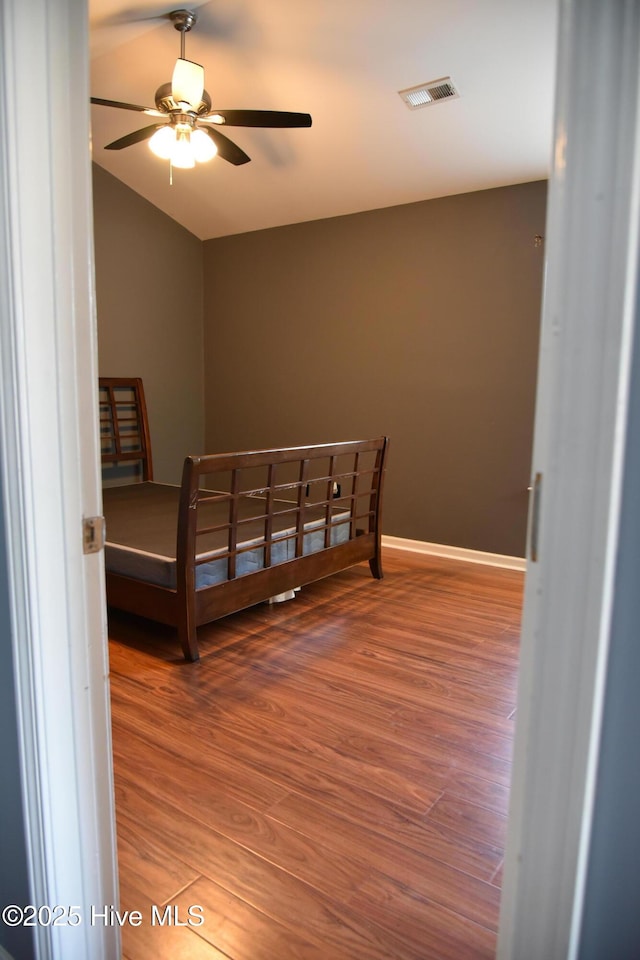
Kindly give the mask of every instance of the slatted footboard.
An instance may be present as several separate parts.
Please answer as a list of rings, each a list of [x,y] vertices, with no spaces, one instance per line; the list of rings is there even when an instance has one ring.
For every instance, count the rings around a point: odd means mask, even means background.
[[[188,659],[197,659],[198,651],[195,627],[366,560],[375,578],[382,578],[380,516],[387,438],[373,440],[187,458],[184,465],[178,525],[177,556],[177,578],[178,606],[184,613],[178,626],[183,648]],[[214,534],[224,534],[226,541],[227,578],[223,582],[196,590],[197,569],[210,561],[210,555],[199,543]],[[223,510],[223,516],[214,526],[207,522],[207,506]],[[242,558],[251,554],[258,568],[247,574]]]

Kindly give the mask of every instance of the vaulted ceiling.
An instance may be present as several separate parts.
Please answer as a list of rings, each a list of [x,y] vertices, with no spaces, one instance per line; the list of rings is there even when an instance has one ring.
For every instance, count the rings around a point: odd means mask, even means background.
[[[299,111],[312,114],[311,129],[225,128],[225,133],[251,157],[251,162],[237,167],[219,158],[190,170],[174,169],[170,185],[169,164],[155,157],[144,142],[119,151],[105,151],[106,144],[151,122],[144,114],[95,105],[91,107],[93,160],[202,239],[545,178],[549,174],[554,96],[557,0],[215,0],[187,5],[199,18],[186,39],[186,57],[205,66],[205,84],[215,107]],[[155,88],[170,80],[180,50],[180,36],[166,16],[175,7],[148,0],[90,0],[91,96],[154,107]],[[410,111],[397,92],[441,77],[451,77],[460,97]]]

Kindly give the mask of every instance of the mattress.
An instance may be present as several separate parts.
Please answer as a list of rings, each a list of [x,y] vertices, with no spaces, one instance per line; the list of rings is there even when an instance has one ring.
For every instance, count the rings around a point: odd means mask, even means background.
[[[107,571],[172,589],[176,588],[176,537],[180,486],[151,482],[143,482],[103,489],[103,507],[106,524],[105,562]],[[261,496],[243,496],[239,500],[236,577],[245,576],[265,566],[264,518],[266,501]],[[196,590],[227,580],[229,575],[227,532],[223,529],[198,536],[195,580]],[[295,559],[297,502],[282,500],[273,502],[273,521],[271,545],[271,566]],[[304,555],[321,551],[325,542],[325,507],[305,506],[303,549]],[[224,525],[228,517],[228,501],[199,504],[198,512],[200,529]],[[332,513],[330,536],[331,546],[349,540],[349,512],[343,508]],[[210,496],[216,491],[205,491]]]

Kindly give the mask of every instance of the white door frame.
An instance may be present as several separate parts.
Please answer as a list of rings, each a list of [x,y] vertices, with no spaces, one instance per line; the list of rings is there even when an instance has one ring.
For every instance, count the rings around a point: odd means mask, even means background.
[[[615,582],[615,568],[625,450],[631,353],[638,285],[638,227],[640,219],[640,4],[639,0],[561,0],[560,13],[554,167],[550,183],[547,228],[547,273],[544,296],[536,422],[532,472],[542,476],[538,531],[538,562],[529,562],[526,583],[513,776],[498,955],[501,960],[569,960],[578,956]]]
[[[60,960],[114,960],[120,955],[117,929],[90,923],[90,907],[118,903],[111,754],[105,603],[101,554],[83,554],[82,519],[101,514],[97,409],[97,364],[89,126],[88,24],[86,0],[2,0],[0,11],[0,251],[0,468],[2,472],[7,551],[23,803],[33,904],[77,908],[68,925],[34,927],[36,957]]]
[[[9,216],[0,226],[0,303],[8,321],[1,326],[1,463],[4,485],[24,791],[33,897],[36,902],[76,904],[87,918],[90,904],[117,903],[102,559],[81,554],[81,516],[100,513],[95,387],[97,377],[88,137],[88,47],[86,0],[3,0],[0,9],[0,187]],[[629,209],[638,217],[637,176],[638,0],[561,0],[560,47],[556,148],[547,237],[549,263],[544,312],[534,469],[543,473],[539,563],[530,565],[527,582],[513,793],[499,947],[500,960],[538,956],[551,960],[576,956],[596,766],[618,520],[631,326],[629,299],[637,281],[629,254],[638,252]],[[84,923],[79,927],[38,928],[37,956],[59,960],[114,960],[119,954],[116,930]],[[37,104],[37,123],[23,111]]]

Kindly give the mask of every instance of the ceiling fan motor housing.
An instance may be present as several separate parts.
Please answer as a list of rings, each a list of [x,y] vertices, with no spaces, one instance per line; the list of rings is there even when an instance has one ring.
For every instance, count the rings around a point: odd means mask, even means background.
[[[155,96],[156,108],[163,113],[168,114],[181,109],[180,105],[175,102],[172,95],[172,82],[162,84],[156,91]],[[205,115],[211,111],[211,100],[207,91],[203,90],[202,97],[199,103],[193,110],[195,116]]]

